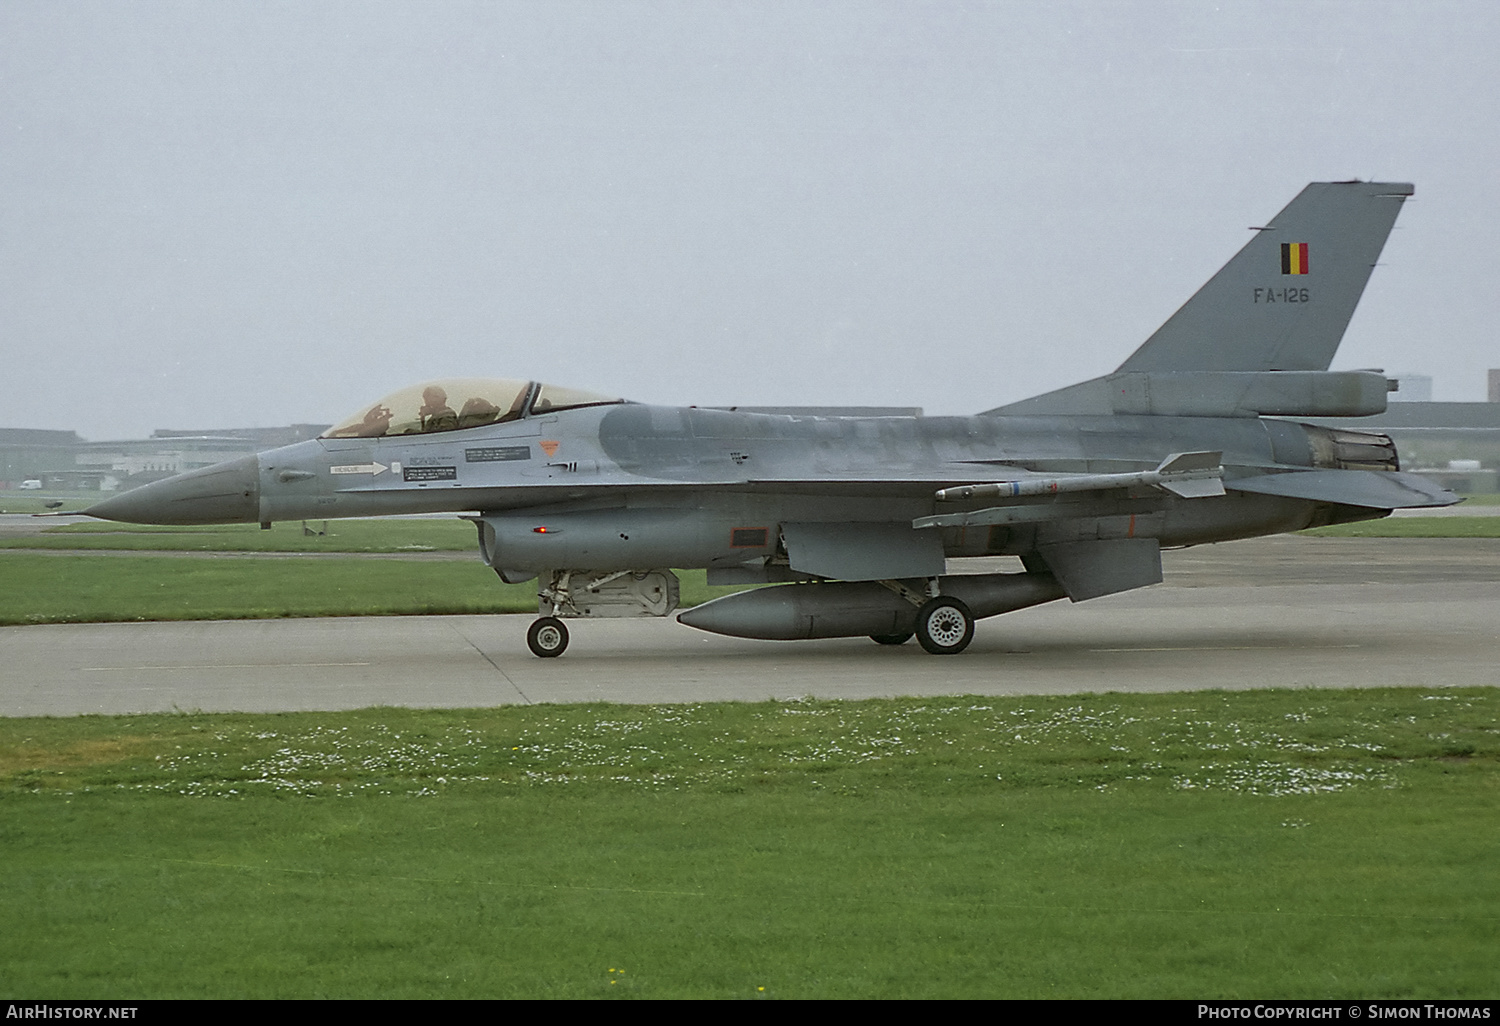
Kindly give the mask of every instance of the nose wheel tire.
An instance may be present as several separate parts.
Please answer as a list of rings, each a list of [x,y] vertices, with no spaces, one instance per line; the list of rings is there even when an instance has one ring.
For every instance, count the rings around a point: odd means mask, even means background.
[[[974,633],[974,619],[967,606],[955,598],[939,596],[925,603],[918,612],[916,634],[921,647],[931,655],[959,654],[970,644]]]
[[[538,619],[529,627],[527,634],[527,644],[534,655],[543,658],[559,657],[566,649],[569,641],[569,632],[561,620],[551,616]]]
[[[870,638],[878,644],[883,645],[898,646],[904,644],[913,637],[912,631],[903,633],[879,635],[871,635]]]

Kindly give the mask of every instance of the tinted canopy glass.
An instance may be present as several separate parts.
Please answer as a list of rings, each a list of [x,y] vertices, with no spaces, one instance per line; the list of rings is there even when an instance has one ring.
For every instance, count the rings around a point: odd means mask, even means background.
[[[361,409],[329,429],[322,438],[386,437],[449,431],[517,420],[526,412],[526,401],[533,389],[533,382],[513,379],[454,378],[431,381],[407,387]],[[625,400],[583,391],[542,384],[536,387],[536,397],[529,412],[536,414],[583,406],[620,403]]]
[[[541,384],[531,408],[532,414],[538,414],[585,406],[620,403],[625,400],[577,389]]]
[[[522,416],[531,383],[525,380],[466,378],[431,381],[402,389],[359,411],[329,429],[323,437],[336,438],[396,436],[454,430],[514,420]]]

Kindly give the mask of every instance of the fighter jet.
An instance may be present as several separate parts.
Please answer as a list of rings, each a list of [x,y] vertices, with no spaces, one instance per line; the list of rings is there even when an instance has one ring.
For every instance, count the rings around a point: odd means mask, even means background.
[[[177,476],[106,499],[84,511],[101,519],[150,524],[208,524],[454,512],[475,523],[480,558],[506,583],[537,579],[539,614],[526,639],[537,657],[562,655],[571,618],[671,615],[680,602],[676,569],[706,568],[709,584],[774,585],[731,594],[680,613],[681,624],[721,634],[772,640],[868,636],[884,646],[916,640],[933,655],[962,653],[980,619],[1064,597],[1076,603],[1161,582],[1161,550],[1388,516],[1394,508],[1451,505],[1458,497],[1400,469],[1396,448],[1385,434],[1299,424],[1296,417],[1352,417],[1382,412],[1393,384],[1380,371],[1328,369],[1411,184],[1357,182],[1311,183],[1112,374],[967,417],[849,416],[834,408],[784,411],[658,406],[522,379],[454,379],[417,384],[363,407],[317,438]],[[1019,556],[1018,573],[948,574],[946,558],[991,555]]]

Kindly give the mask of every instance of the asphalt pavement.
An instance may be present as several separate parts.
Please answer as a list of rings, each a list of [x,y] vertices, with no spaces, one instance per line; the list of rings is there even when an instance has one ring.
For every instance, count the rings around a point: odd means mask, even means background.
[[[562,658],[541,661],[528,653],[523,637],[531,617],[517,615],[345,618],[0,627],[0,716],[181,711],[341,710],[371,706],[464,707],[520,703],[609,701],[636,703],[965,694],[998,695],[1287,687],[1464,686],[1500,684],[1500,539],[1335,539],[1283,536],[1167,552],[1165,584],[1075,605],[1063,601],[979,622],[973,645],[961,656],[929,657],[913,642],[896,649],[861,639],[765,643],[704,634],[666,619],[572,621],[572,646]],[[955,572],[1012,568],[1003,561],[954,561]]]

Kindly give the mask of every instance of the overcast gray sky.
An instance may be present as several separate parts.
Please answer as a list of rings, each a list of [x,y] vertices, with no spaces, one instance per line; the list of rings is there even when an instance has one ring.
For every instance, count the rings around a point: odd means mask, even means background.
[[[931,413],[970,413],[1112,370],[1308,181],[1359,177],[1416,183],[1334,366],[1430,372],[1438,400],[1483,400],[1485,367],[1500,366],[1500,101],[1500,3],[1484,2],[1007,3],[813,2],[87,2],[0,1],[0,426],[76,429],[87,438],[141,436],[152,430],[329,422],[407,383],[438,376],[532,377],[662,404],[918,404]]]

